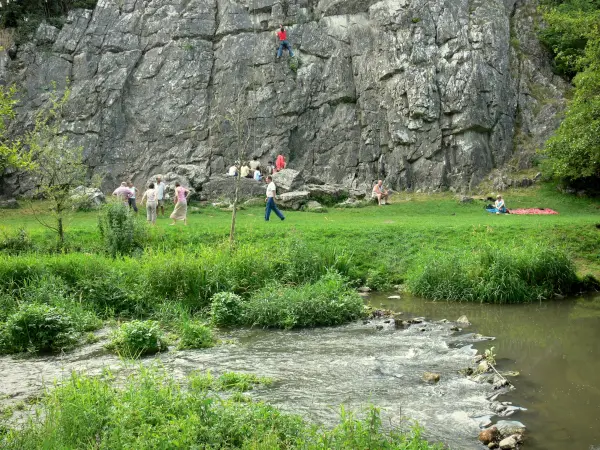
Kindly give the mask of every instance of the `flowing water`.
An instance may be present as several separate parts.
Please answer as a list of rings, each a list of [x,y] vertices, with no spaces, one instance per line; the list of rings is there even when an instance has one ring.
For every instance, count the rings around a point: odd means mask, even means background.
[[[513,416],[527,425],[529,437],[525,448],[533,450],[559,450],[570,449],[593,450],[600,449],[600,295],[576,299],[528,305],[500,306],[437,302],[430,302],[403,295],[401,299],[388,299],[384,296],[374,296],[370,299],[374,305],[380,305],[410,314],[425,316],[434,320],[444,317],[454,320],[465,313],[473,325],[468,330],[497,337],[493,344],[496,349],[498,364],[501,369],[519,371],[521,375],[511,380],[517,389],[502,397],[528,409]]]
[[[481,421],[493,414],[493,403],[488,400],[495,392],[490,384],[474,382],[459,374],[457,370],[473,365],[473,344],[486,338],[468,333],[457,333],[451,330],[452,324],[424,322],[399,331],[382,320],[355,323],[341,327],[299,331],[240,330],[224,337],[235,341],[208,350],[169,352],[157,357],[165,367],[178,378],[194,370],[210,370],[215,374],[225,371],[249,372],[272,377],[276,382],[251,394],[288,412],[298,413],[318,423],[333,424],[339,417],[340,405],[359,412],[371,404],[381,407],[385,423],[407,427],[406,417],[415,419],[427,429],[427,436],[433,440],[446,442],[453,449],[481,448],[476,439]],[[42,385],[68,375],[73,369],[97,375],[107,366],[116,373],[130,370],[119,359],[103,352],[101,342],[61,356],[18,359],[8,357],[0,358],[0,397],[11,396],[3,402],[16,402],[39,394]],[[439,384],[427,384],[421,379],[425,370],[442,374]]]
[[[495,345],[499,370],[518,370],[522,375],[511,380],[517,388],[498,398],[528,408],[511,416],[527,425],[529,437],[526,449],[591,449],[600,444],[600,297],[535,305],[503,306],[428,302],[406,296],[393,300],[383,296],[372,296],[371,303],[404,312],[406,317],[425,316],[432,321],[397,330],[390,324],[382,321],[360,322],[341,327],[299,331],[240,330],[221,337],[233,341],[207,350],[170,352],[143,361],[147,364],[157,359],[178,378],[197,370],[250,372],[275,378],[275,384],[251,394],[288,412],[298,413],[315,422],[331,424],[338,418],[340,404],[357,411],[372,403],[380,407],[385,420],[395,425],[407,426],[403,418],[415,419],[426,428],[428,438],[444,442],[452,449],[482,449],[476,439],[481,423],[494,416],[495,403],[487,399],[496,392],[490,384],[478,384],[459,374],[458,370],[471,365],[476,351]],[[103,341],[58,357],[18,358],[0,357],[0,403],[13,403],[38,395],[42,386],[67,375],[74,369],[97,375],[107,366],[117,373],[135,369],[135,364],[126,364],[102,350]],[[452,325],[437,321],[444,318],[455,320],[465,313],[473,324],[460,333],[451,330]],[[430,385],[421,380],[424,371],[441,373],[439,384]],[[497,337],[492,343],[474,332]]]

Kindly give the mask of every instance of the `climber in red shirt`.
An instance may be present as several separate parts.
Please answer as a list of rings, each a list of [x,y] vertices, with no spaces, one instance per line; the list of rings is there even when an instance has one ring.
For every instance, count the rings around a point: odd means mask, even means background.
[[[292,57],[294,56],[291,46],[288,41],[287,38],[287,33],[283,26],[284,25],[280,25],[280,29],[277,31],[277,35],[279,42],[279,46],[277,54],[277,58],[280,58],[282,55],[284,47],[285,48],[289,51],[289,56]]]

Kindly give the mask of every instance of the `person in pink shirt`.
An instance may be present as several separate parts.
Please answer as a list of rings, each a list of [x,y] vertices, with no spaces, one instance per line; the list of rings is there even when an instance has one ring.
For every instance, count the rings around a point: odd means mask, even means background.
[[[177,220],[183,220],[185,225],[187,225],[187,198],[189,194],[189,189],[182,187],[179,182],[176,182],[175,185],[176,186],[174,200],[175,204],[175,208],[173,212],[169,217],[174,221],[169,225],[175,225]]]
[[[120,186],[116,189],[115,190],[112,195],[115,196],[122,201],[123,201],[124,204],[128,206],[129,198],[132,197],[133,193],[127,186],[127,182],[122,182]]]

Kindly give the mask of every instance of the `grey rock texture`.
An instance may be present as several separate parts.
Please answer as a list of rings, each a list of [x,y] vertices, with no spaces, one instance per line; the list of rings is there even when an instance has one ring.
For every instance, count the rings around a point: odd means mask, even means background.
[[[17,81],[22,89],[18,130],[31,124],[35,111],[46,102],[53,81],[60,91],[70,79],[72,92],[61,127],[75,145],[83,145],[89,165],[104,177],[104,187],[115,187],[123,178],[143,182],[156,173],[179,175],[200,192],[208,179],[222,174],[239,157],[258,156],[263,166],[280,153],[286,156],[289,168],[299,171],[305,180],[315,179],[367,193],[375,180],[383,178],[392,189],[465,191],[478,183],[494,168],[513,162],[527,164],[528,156],[557,125],[564,106],[565,83],[551,73],[547,57],[535,38],[536,0],[99,0],[95,11],[73,10],[60,31],[45,23],[0,76],[6,81]],[[276,60],[274,29],[280,21],[288,25],[290,41],[299,58],[299,68],[291,70],[287,54]],[[22,181],[16,176],[8,177],[5,190],[19,193]]]
[[[72,191],[71,199],[76,209],[96,209],[102,206],[106,201],[104,193],[100,189],[91,187],[80,186]]]

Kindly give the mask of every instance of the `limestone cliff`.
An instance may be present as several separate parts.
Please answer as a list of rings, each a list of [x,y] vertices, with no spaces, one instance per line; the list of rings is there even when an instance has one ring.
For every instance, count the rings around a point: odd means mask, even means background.
[[[62,128],[76,144],[83,145],[91,168],[104,175],[107,186],[127,177],[142,183],[152,174],[175,172],[199,189],[208,176],[224,173],[237,156],[237,136],[231,116],[242,98],[245,111],[247,157],[256,154],[265,163],[280,152],[287,156],[289,167],[301,170],[304,176],[361,189],[382,177],[394,188],[463,190],[473,186],[494,168],[505,164],[517,153],[537,147],[557,125],[566,84],[552,75],[546,56],[535,38],[536,1],[520,0],[100,0],[94,11],[72,10],[61,31],[43,23],[32,42],[21,47],[3,76],[22,85],[21,128],[31,121],[32,113],[43,103],[54,80],[61,88],[69,78],[72,92]],[[280,22],[287,24],[290,41],[299,58],[297,69],[287,55],[277,60],[274,30]]]

